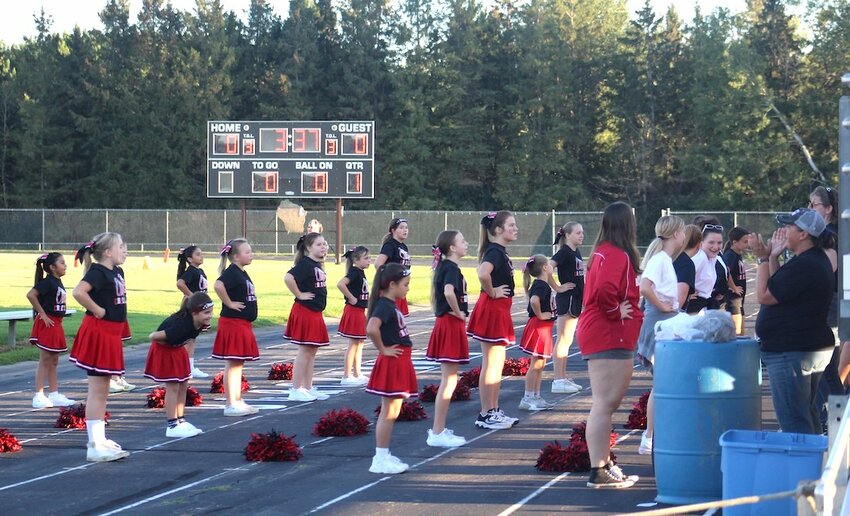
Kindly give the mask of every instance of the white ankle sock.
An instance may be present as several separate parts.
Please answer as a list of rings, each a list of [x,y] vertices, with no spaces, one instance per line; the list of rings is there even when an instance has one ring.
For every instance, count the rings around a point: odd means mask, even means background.
[[[89,442],[93,443],[102,442],[106,441],[105,434],[105,420],[87,420],[86,424]]]
[[[388,456],[390,455],[389,448],[380,448],[376,447],[375,450],[375,456],[379,458],[383,458]]]
[[[190,370],[195,368],[195,360],[194,358],[190,358]]]

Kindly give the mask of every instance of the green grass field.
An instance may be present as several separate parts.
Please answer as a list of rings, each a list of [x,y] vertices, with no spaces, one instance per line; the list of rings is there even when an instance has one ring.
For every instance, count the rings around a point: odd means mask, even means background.
[[[145,341],[149,333],[155,330],[162,320],[179,307],[182,296],[176,288],[176,261],[173,257],[165,264],[160,256],[151,256],[149,270],[144,269],[145,256],[130,255],[123,267],[126,275],[129,321],[133,336],[131,344]],[[284,284],[283,277],[292,264],[291,258],[256,257],[252,264],[246,269],[255,284],[258,298],[259,316],[254,326],[282,326],[286,320],[293,302],[293,297]],[[33,283],[37,253],[6,253],[0,253],[0,311],[32,308],[25,296]],[[69,268],[63,279],[68,295],[68,309],[76,309],[78,313],[64,320],[63,325],[70,344],[81,322],[83,309],[71,296],[71,291],[83,276],[82,267],[73,267],[73,253],[67,251],[65,258]],[[38,358],[38,350],[27,343],[32,323],[18,323],[16,332],[18,343],[16,349],[9,350],[4,337],[0,346],[0,365]],[[326,263],[328,281],[328,303],[324,315],[330,318],[340,318],[345,301],[335,285],[345,274],[344,264]],[[411,286],[408,301],[412,307],[429,305],[431,273],[428,266],[418,265],[413,267]],[[478,284],[474,267],[475,262],[471,260],[462,268],[471,292],[476,292]],[[202,267],[212,283],[217,276],[218,260],[210,256]],[[6,336],[6,323],[0,322],[0,335]],[[213,322],[213,330],[217,325],[218,305]],[[369,269],[366,276],[371,280],[375,270]],[[219,303],[213,292],[213,300]]]

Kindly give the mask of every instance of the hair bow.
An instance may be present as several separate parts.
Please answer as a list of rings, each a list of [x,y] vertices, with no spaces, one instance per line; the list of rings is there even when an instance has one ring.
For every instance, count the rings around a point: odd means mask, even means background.
[[[534,255],[527,260],[523,266],[523,272],[525,272],[528,268],[530,266],[534,264],[536,259],[535,259]]]
[[[436,245],[432,245],[432,257],[433,255],[432,270],[436,268],[440,262],[443,254],[439,247]]]
[[[488,214],[484,216],[481,220],[481,225],[486,226],[484,227],[490,228],[496,216],[496,212],[489,212]]]
[[[232,249],[232,240],[228,240],[226,244],[221,248],[219,253],[221,257],[222,256],[229,254]]]

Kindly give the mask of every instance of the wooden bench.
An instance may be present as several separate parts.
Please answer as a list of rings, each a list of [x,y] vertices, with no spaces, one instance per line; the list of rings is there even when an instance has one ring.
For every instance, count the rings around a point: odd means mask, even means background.
[[[9,325],[8,332],[8,345],[10,349],[16,348],[16,326],[17,322],[28,321],[33,318],[33,311],[29,308],[28,310],[8,311],[0,311],[0,321],[8,321]],[[76,310],[67,310],[66,316],[76,313]]]

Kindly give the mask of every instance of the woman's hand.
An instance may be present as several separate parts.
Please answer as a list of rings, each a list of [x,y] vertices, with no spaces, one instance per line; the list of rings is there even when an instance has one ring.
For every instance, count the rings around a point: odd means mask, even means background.
[[[54,321],[45,313],[40,313],[39,317],[45,325],[45,326],[50,327],[54,326]]]
[[[785,251],[787,247],[787,229],[783,227],[775,231],[771,239],[771,250],[769,256],[772,258],[778,257],[781,253]]]
[[[245,304],[241,302],[235,302],[231,301],[228,303],[226,303],[226,306],[231,309],[237,311],[241,311],[245,308]]]
[[[315,294],[311,292],[301,292],[295,297],[299,300],[303,301],[307,301],[311,300],[315,298]]]
[[[497,299],[509,297],[510,290],[507,285],[501,285],[495,288],[494,286],[492,299]]]
[[[631,303],[628,301],[622,301],[619,306],[621,318],[623,320],[628,319],[632,319],[632,313],[633,309]]]
[[[385,356],[392,357],[394,358],[400,356],[403,352],[403,346],[399,345],[394,345],[392,346],[384,346],[381,350],[381,354]]]

